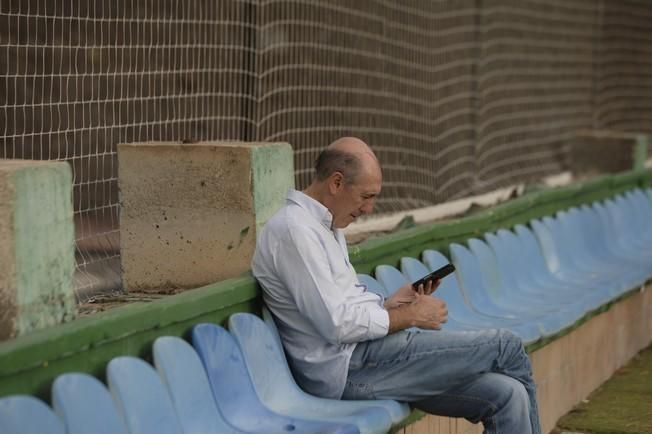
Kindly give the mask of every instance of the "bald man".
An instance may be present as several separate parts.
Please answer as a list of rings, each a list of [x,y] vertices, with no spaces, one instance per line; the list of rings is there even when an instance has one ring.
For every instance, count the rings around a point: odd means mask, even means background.
[[[438,282],[415,290],[407,283],[386,300],[370,292],[358,281],[356,273],[349,261],[347,246],[342,230],[362,215],[371,213],[376,199],[381,190],[382,176],[380,164],[369,146],[357,138],[345,137],[334,142],[320,154],[316,162],[313,183],[302,192],[293,190],[288,193],[286,205],[270,219],[260,234],[252,264],[252,272],[262,287],[264,300],[274,317],[295,378],[304,390],[318,396],[337,399],[393,399],[406,402],[428,413],[456,417],[463,417],[473,422],[482,422],[486,433],[541,434],[530,364],[520,338],[505,330],[482,330],[451,332],[441,328],[448,316],[445,303],[433,295]]]

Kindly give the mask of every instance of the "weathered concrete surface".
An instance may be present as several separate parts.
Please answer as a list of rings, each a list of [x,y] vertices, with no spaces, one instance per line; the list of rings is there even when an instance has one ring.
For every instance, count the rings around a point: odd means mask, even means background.
[[[157,290],[175,288],[194,288],[238,275],[248,270],[254,249],[257,229],[283,204],[287,189],[293,187],[293,157],[290,145],[234,142],[207,142],[187,144],[154,142],[150,143],[122,144],[118,146],[120,198],[121,257],[124,287],[128,290]]]
[[[75,315],[75,304],[72,280],[75,267],[73,210],[72,205],[72,179],[70,167],[65,163],[22,160],[0,160],[0,339],[6,339],[21,335],[33,330],[48,327],[72,319]]]

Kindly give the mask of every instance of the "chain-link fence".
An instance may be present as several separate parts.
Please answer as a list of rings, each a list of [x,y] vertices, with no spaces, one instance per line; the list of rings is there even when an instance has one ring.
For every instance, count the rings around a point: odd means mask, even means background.
[[[257,0],[188,1],[156,0],[125,1],[4,0],[0,5],[0,157],[68,160],[73,168],[78,269],[78,297],[83,300],[89,289],[119,289],[119,250],[116,143],[155,140],[229,140],[288,141],[295,148],[296,182],[301,189],[309,182],[312,163],[321,148],[341,135],[358,135],[373,147],[383,164],[385,182],[377,211],[388,212],[425,206],[519,182],[533,181],[566,168],[570,147],[579,129],[608,129],[640,133],[652,131],[652,4],[646,1],[572,0],[443,0],[439,1]]]

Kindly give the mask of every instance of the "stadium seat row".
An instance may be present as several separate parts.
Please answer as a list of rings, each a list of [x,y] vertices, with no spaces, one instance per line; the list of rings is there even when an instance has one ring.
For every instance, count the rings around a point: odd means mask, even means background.
[[[52,407],[32,396],[16,395],[0,399],[0,431],[4,434],[144,434],[279,433],[384,433],[408,415],[409,406],[393,401],[341,401],[318,398],[304,393],[293,380],[271,314],[264,308],[263,318],[240,312],[229,317],[229,331],[215,324],[197,324],[191,331],[192,345],[178,337],[166,336],[157,338],[153,346],[153,366],[138,358],[126,356],[111,359],[106,370],[107,386],[94,377],[81,373],[62,374],[54,381],[51,392]],[[652,278],[652,190],[643,191],[636,189],[612,199],[563,211],[508,230],[502,229],[468,241],[466,245],[454,243],[449,246],[451,260],[456,266],[455,277],[444,278],[436,294],[447,302],[450,315],[445,329],[462,330],[499,327],[510,329],[528,343],[553,335],[571,326],[584,316]],[[425,250],[420,260],[407,257],[400,259],[400,270],[388,265],[378,265],[374,277],[359,274],[360,282],[385,297],[407,282],[414,281],[450,261],[438,251]]]
[[[128,356],[116,357],[109,362],[106,372],[108,388],[95,377],[82,373],[61,374],[54,382],[51,391],[52,409],[35,397],[18,395],[0,398],[0,431],[4,434],[146,434],[288,433],[292,432],[333,434],[384,433],[409,414],[409,406],[393,401],[343,401],[318,398],[305,393],[295,383],[288,367],[278,334],[257,316],[240,312],[229,318],[230,332],[215,324],[198,324],[192,328],[192,345],[179,337],[165,336],[157,338],[153,346],[154,367],[138,358]]]
[[[532,220],[528,225],[517,225],[511,230],[502,229],[467,241],[467,246],[455,242],[449,246],[452,263],[456,266],[456,278],[444,278],[435,294],[447,303],[450,317],[444,328],[451,330],[468,330],[482,328],[507,328],[521,337],[526,345],[551,336],[573,325],[587,314],[607,304],[631,289],[642,286],[652,275],[652,191],[635,189],[611,199],[558,212],[554,215]],[[418,279],[449,262],[445,256],[433,249],[422,252],[421,261],[410,257],[401,258],[399,270],[389,265],[378,265],[375,270],[375,278],[360,273],[359,278],[370,290],[387,297],[404,284]]]

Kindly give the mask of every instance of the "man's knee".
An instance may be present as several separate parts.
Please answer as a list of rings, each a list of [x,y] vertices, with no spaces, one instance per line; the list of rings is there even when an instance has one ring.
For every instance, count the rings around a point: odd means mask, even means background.
[[[500,374],[494,374],[493,380],[495,387],[495,399],[494,403],[499,410],[507,408],[518,413],[527,412],[529,397],[525,386],[517,380],[508,376]]]

